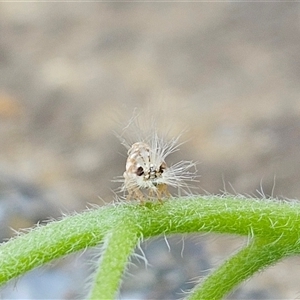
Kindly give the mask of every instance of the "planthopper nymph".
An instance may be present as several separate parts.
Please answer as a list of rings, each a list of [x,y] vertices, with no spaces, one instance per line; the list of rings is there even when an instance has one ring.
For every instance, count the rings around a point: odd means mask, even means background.
[[[171,196],[168,187],[172,187],[185,191],[189,190],[189,186],[188,182],[195,181],[196,176],[196,164],[191,161],[179,161],[179,162],[169,166],[166,162],[166,158],[172,153],[178,150],[179,145],[178,142],[179,137],[166,141],[158,136],[157,132],[152,132],[148,137],[135,142],[130,145],[127,143],[123,143],[128,147],[126,166],[123,175],[124,179],[122,189],[122,191],[126,192],[128,200],[134,199],[139,200],[142,202],[146,199],[157,199],[160,201],[164,198],[170,198]]]

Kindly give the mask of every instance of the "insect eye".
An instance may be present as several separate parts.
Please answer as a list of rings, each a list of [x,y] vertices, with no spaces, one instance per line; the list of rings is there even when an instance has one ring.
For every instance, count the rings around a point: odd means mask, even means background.
[[[136,174],[139,176],[140,176],[144,174],[144,171],[142,167],[141,166],[137,168]]]
[[[162,173],[163,173],[166,168],[166,165],[164,164],[162,164],[159,169],[159,172]]]

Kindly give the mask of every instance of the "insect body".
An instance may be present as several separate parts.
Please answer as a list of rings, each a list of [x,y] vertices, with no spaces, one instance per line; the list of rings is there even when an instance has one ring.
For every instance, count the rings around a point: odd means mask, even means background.
[[[139,122],[138,116],[134,116],[123,130],[121,135],[117,135],[121,142],[128,150],[125,171],[122,177],[115,180],[123,183],[119,191],[127,194],[127,200],[138,200],[143,203],[147,199],[157,199],[160,201],[164,198],[171,198],[169,187],[175,188],[179,196],[187,195],[191,195],[189,182],[195,182],[197,177],[196,164],[192,161],[180,161],[174,164],[167,164],[166,159],[169,155],[179,150],[179,139],[181,135],[168,139],[165,134],[159,135],[156,129],[157,125],[155,121],[149,122]]]
[[[149,190],[148,196],[160,199],[164,196],[171,197],[167,187],[166,179],[164,174],[167,169],[167,165],[165,162],[161,152],[157,149],[153,149],[147,144],[143,142],[137,142],[132,145],[128,152],[128,156],[126,164],[126,169],[123,175],[124,177],[124,187],[128,192],[127,200],[133,197],[139,198],[138,199],[143,202],[144,195],[141,190]]]
[[[196,164],[191,161],[180,161],[170,166],[167,165],[165,160],[168,155],[178,150],[178,142],[179,136],[169,141],[159,138],[156,131],[145,138],[143,142],[137,142],[130,145],[124,141],[123,144],[128,148],[128,157],[126,163],[126,168],[123,174],[123,185],[121,190],[127,192],[127,199],[137,199],[143,202],[145,197],[150,198],[155,198],[161,201],[161,199],[165,197],[170,198],[171,196],[168,187],[176,188],[178,192],[190,195],[190,185],[186,182],[194,182],[198,176],[196,173]]]

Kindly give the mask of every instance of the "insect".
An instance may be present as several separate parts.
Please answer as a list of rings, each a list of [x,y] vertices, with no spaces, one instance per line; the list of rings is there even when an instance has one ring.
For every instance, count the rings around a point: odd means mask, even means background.
[[[169,185],[176,188],[188,188],[186,181],[195,181],[196,174],[195,163],[190,161],[181,161],[169,167],[165,161],[167,156],[178,150],[178,141],[179,137],[175,138],[168,142],[160,138],[155,131],[142,141],[136,142],[130,146],[126,143],[128,150],[128,157],[126,163],[125,171],[123,174],[124,179],[122,189],[123,191],[127,191],[127,199],[137,199],[144,203],[146,193],[146,196],[151,199],[155,198],[160,201],[165,197],[170,198],[171,195],[168,189]]]
[[[144,196],[140,189],[143,188],[149,190],[149,197],[155,196],[160,200],[164,195],[170,198],[170,194],[167,187],[163,174],[167,168],[167,165],[162,157],[158,156],[156,152],[151,149],[149,145],[143,142],[135,142],[128,151],[128,156],[126,164],[126,169],[123,175],[124,179],[124,186],[128,192],[127,198],[136,197],[140,200],[143,201]]]

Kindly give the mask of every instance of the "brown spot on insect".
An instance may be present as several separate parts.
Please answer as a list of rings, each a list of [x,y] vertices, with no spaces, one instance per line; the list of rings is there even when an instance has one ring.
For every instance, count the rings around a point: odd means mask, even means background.
[[[126,169],[123,175],[124,179],[124,184],[123,188],[128,192],[127,199],[137,199],[144,203],[145,197],[143,191],[148,191],[147,197],[151,198],[156,198],[161,201],[162,198],[171,196],[168,190],[168,187],[163,176],[167,166],[160,152],[153,149],[147,144],[143,142],[137,142],[132,145],[128,151],[128,157],[126,163]]]

